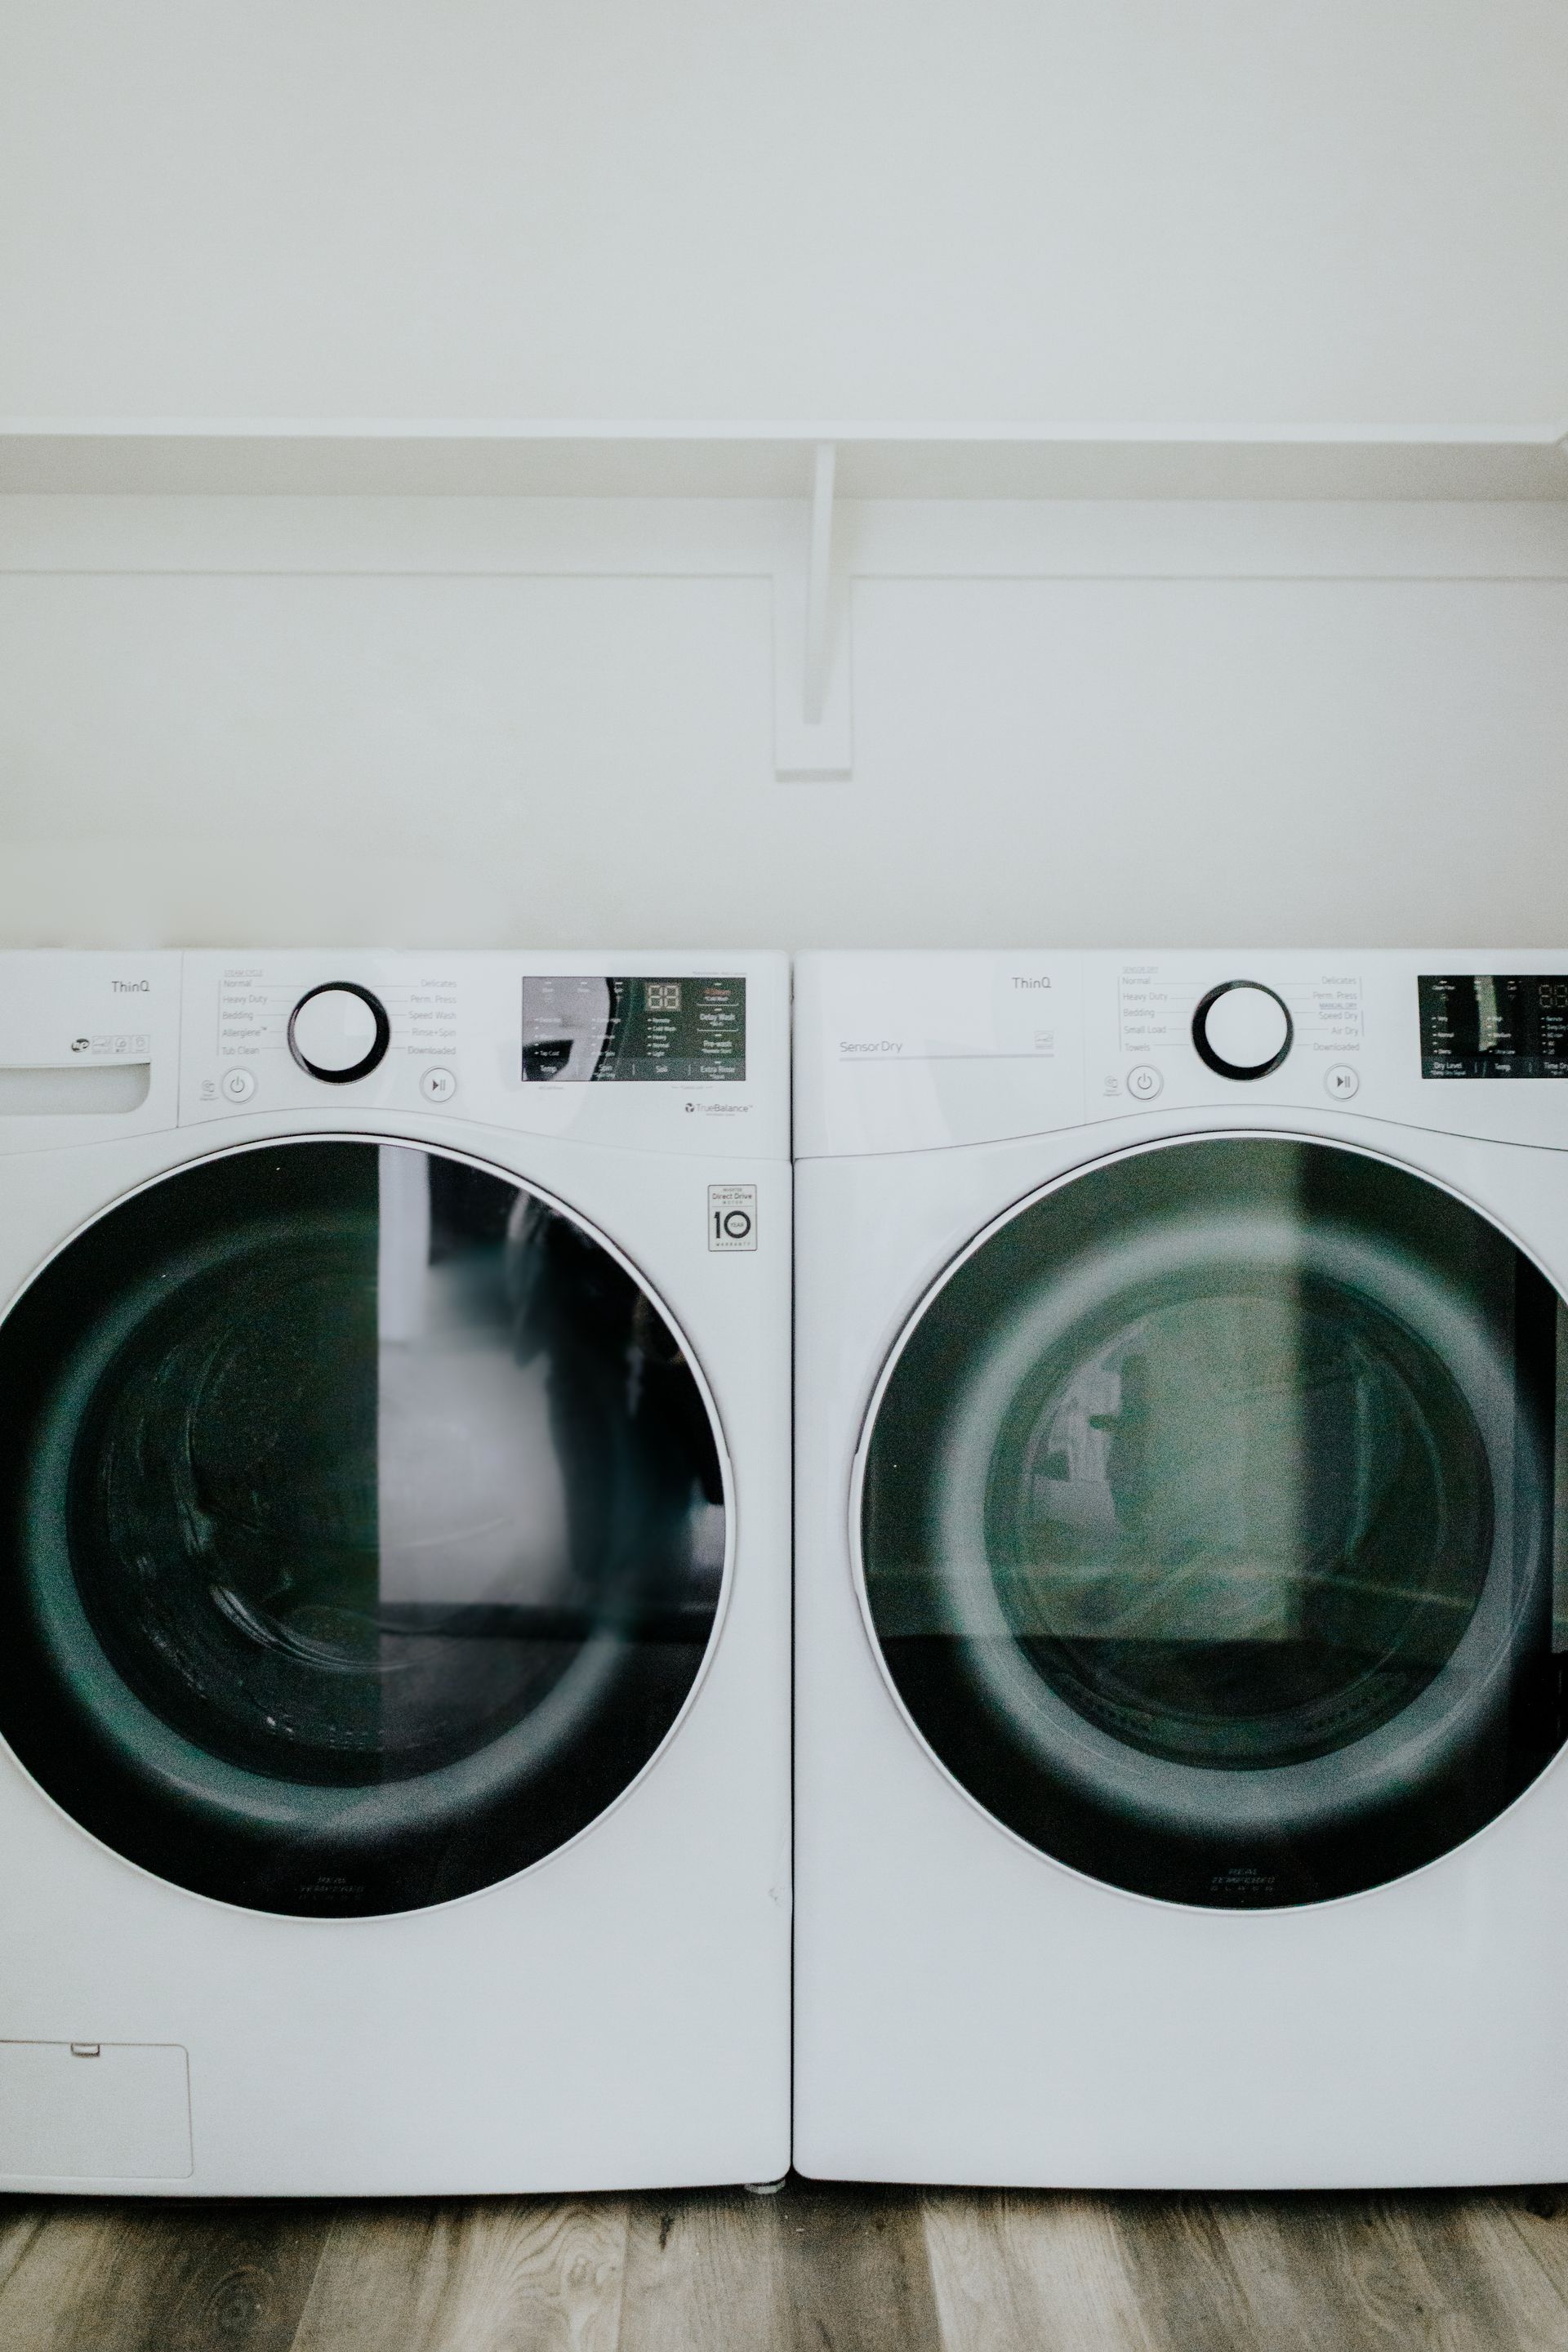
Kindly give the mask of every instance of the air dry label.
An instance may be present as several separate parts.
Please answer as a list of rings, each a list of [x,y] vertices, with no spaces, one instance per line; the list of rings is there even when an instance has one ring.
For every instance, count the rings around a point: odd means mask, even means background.
[[[757,1245],[757,1192],[754,1184],[716,1184],[708,1186],[708,1246],[711,1252],[755,1251]]]

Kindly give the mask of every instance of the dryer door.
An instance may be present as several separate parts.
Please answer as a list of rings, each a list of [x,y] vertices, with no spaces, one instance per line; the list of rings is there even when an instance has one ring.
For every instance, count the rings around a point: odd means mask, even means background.
[[[507,1877],[574,1837],[643,1771],[690,1696],[716,1627],[726,1555],[724,1491],[717,1427],[700,1374],[668,1315],[618,1253],[558,1206],[489,1167],[398,1143],[300,1140],[235,1151],[177,1171],[110,1209],[49,1263],[0,1327],[6,1444],[0,1472],[0,1730],[47,1793],[97,1837],[151,1871],[202,1893],[258,1909],[306,1914],[383,1914],[437,1903]]]
[[[1539,1773],[1564,1737],[1553,1636],[1552,1537],[1559,1299],[1535,1266],[1486,1219],[1438,1187],[1372,1155],[1291,1139],[1223,1137],[1142,1150],[1102,1163],[1025,1202],[979,1239],[924,1300],[881,1378],[858,1465],[860,1567],[869,1624],[909,1718],[950,1774],[994,1818],[1043,1852],[1113,1885],[1168,1900],[1218,1907],[1295,1905],[1368,1888],[1432,1861],[1492,1821]]]

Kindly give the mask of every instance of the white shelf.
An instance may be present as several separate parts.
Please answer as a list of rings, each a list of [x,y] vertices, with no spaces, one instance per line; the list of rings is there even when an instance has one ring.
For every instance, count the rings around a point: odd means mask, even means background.
[[[1510,428],[1353,427],[1235,429],[889,425],[470,420],[104,420],[0,419],[0,494],[382,495],[762,499],[810,497],[818,448],[836,448],[837,499],[895,499],[1568,500],[1568,434],[1562,424]]]
[[[769,577],[773,605],[773,756],[781,777],[838,778],[853,772],[852,584],[862,577],[1048,577],[1192,571],[1230,576],[1568,577],[1568,441],[1560,428],[1224,431],[988,426],[465,421],[36,420],[0,421],[1,569],[26,570],[451,571]]]

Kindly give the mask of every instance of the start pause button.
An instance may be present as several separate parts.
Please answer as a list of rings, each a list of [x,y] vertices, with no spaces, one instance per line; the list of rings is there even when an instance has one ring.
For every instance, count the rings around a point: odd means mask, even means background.
[[[710,1251],[754,1251],[757,1246],[757,1214],[755,1184],[715,1184],[708,1186],[708,1245]]]

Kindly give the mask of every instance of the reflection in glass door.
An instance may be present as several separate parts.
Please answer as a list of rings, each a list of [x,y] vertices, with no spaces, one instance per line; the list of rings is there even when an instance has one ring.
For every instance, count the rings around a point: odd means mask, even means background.
[[[725,1555],[722,1476],[714,1425],[694,1367],[663,1310],[613,1251],[556,1206],[491,1169],[405,1145],[303,1141],[237,1152],[178,1171],[111,1210],[53,1261],[0,1328],[0,1367],[20,1435],[5,1473],[0,1728],[48,1791],[107,1843],[177,1883],[255,1907],[345,1914],[401,1909],[468,1892],[522,1868],[574,1836],[631,1783],[666,1737],[694,1685],[716,1623]]]
[[[1163,1147],[1111,1160],[1020,1207],[963,1256],[924,1303],[883,1378],[863,1451],[859,1530],[866,1601],[886,1667],[916,1727],[952,1774],[999,1820],[1048,1853],[1115,1885],[1174,1900],[1224,1906],[1306,1902],[1377,1884],[1446,1852],[1493,1818],[1540,1770],[1561,1739],[1552,1601],[1558,1299],[1538,1272],[1490,1223],[1438,1188],[1373,1157],[1281,1139],[1224,1138]]]

